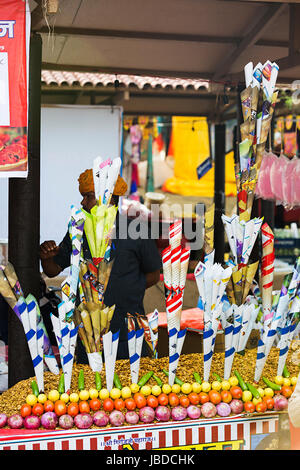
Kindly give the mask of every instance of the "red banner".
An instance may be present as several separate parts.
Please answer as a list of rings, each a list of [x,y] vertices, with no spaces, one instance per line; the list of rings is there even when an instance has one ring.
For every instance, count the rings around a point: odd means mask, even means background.
[[[27,130],[28,108],[28,89],[27,85],[28,77],[29,42],[30,34],[30,11],[28,0],[0,0],[0,177],[26,177],[28,173]]]

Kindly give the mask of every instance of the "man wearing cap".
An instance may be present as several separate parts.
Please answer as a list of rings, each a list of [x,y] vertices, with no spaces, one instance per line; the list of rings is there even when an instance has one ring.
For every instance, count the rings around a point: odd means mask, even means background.
[[[141,238],[131,238],[128,228],[131,223],[126,217],[118,213],[116,219],[116,225],[115,236],[112,242],[111,256],[114,257],[114,262],[104,298],[104,304],[108,306],[116,305],[110,328],[112,332],[120,331],[118,354],[118,359],[128,358],[127,325],[125,320],[128,313],[137,313],[144,314],[143,301],[145,290],[158,282],[161,268],[161,259],[154,240]],[[71,242],[68,231],[58,247],[53,240],[42,243],[40,247],[40,257],[43,270],[48,277],[54,277],[70,266]],[[83,198],[81,204],[84,210],[88,212],[97,204],[94,190],[93,173],[90,168],[79,176],[79,190]],[[111,203],[117,206],[120,197],[126,193],[128,184],[119,176],[114,189]],[[92,259],[86,237],[83,233],[83,254],[85,259]],[[82,352],[82,348],[79,341],[79,362],[85,362]],[[124,227],[126,227],[126,233],[124,237]]]

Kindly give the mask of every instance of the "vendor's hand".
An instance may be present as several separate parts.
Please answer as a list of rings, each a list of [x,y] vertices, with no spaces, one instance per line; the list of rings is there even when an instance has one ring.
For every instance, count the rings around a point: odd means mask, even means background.
[[[46,260],[52,258],[56,255],[57,255],[59,251],[59,247],[56,245],[55,241],[51,240],[50,241],[46,241],[41,244],[40,247],[40,259],[42,260]]]

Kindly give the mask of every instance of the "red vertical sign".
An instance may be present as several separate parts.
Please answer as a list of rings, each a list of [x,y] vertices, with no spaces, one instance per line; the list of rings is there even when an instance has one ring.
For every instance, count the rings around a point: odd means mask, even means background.
[[[28,0],[0,0],[0,177],[26,177],[28,170],[27,137],[28,95],[27,80],[30,28],[30,12]]]

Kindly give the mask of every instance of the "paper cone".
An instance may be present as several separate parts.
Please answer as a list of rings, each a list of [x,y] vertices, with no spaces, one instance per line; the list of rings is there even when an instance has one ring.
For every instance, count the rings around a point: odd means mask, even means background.
[[[136,331],[134,330],[128,332],[128,338],[129,358],[130,362],[131,380],[132,383],[138,383],[139,375],[140,361],[144,336],[144,329],[140,329]]]
[[[253,280],[257,271],[258,265],[259,265],[259,261],[256,262],[251,264],[247,266],[246,271],[246,275],[245,282],[244,286],[243,293],[242,303],[244,303],[248,294],[253,283]]]
[[[284,367],[286,362],[291,342],[293,338],[293,334],[296,328],[297,324],[295,323],[290,325],[289,325],[282,329],[281,334],[281,346],[279,354],[278,364],[277,371],[277,375],[278,375],[282,376]]]
[[[17,299],[21,297],[24,297],[24,295],[20,284],[16,273],[13,265],[8,261],[5,267],[4,268],[4,273]]]
[[[112,334],[112,332],[107,332],[103,337],[103,347],[105,362],[106,383],[106,387],[110,392],[113,387],[113,383],[115,368],[115,364],[117,355],[117,351],[119,339],[119,332]]]
[[[224,332],[225,338],[225,347],[224,368],[224,380],[228,380],[230,376],[231,372],[232,366],[235,350],[232,346],[232,340],[233,332],[234,328],[232,324],[231,324],[226,327]]]
[[[210,208],[205,212],[205,221],[204,242],[204,250],[206,254],[207,254],[213,251],[214,245],[214,220],[215,208],[215,204],[212,204]]]
[[[167,317],[168,331],[173,328],[176,328],[177,331],[181,330],[180,329],[181,320],[182,302],[182,294],[180,293],[173,296],[174,297],[169,296],[166,301],[166,311]]]
[[[180,262],[180,270],[179,289],[182,291],[184,291],[188,269],[189,262],[191,250],[186,248],[181,251]]]
[[[92,352],[96,352],[96,348],[93,336],[93,330],[91,320],[88,311],[85,311],[85,310],[81,312],[81,317],[84,327],[87,337],[90,351]]]
[[[271,320],[270,316],[271,312],[272,298],[273,281],[274,271],[274,262],[275,258],[274,247],[274,235],[271,229],[265,222],[262,227],[262,268],[261,272],[262,284],[262,303],[264,318],[264,322],[267,326]]]
[[[171,291],[172,287],[172,278],[171,257],[171,246],[169,246],[163,250],[162,255],[163,274],[164,278],[165,298],[167,298]]]
[[[89,311],[92,324],[94,340],[95,342],[95,347],[97,352],[100,352],[101,348],[100,334],[101,330],[100,322],[101,311],[99,306],[93,307],[91,307],[91,302],[88,306]]]
[[[170,345],[170,341],[175,344],[175,346],[174,351],[169,351],[169,374],[168,381],[169,385],[173,385],[175,380],[176,372],[180,357],[185,337],[186,333],[186,329],[178,331],[174,328],[169,333],[169,343]]]
[[[243,90],[240,94],[242,108],[243,120],[245,121],[249,118],[251,117],[251,100],[252,88],[253,87],[249,86],[247,88]]]
[[[90,349],[87,336],[85,331],[84,328],[80,313],[81,312],[77,309],[75,309],[74,316],[74,320],[75,324],[78,328],[78,334],[84,346],[87,353],[88,354],[91,352]]]
[[[180,264],[181,248],[182,247],[178,246],[176,248],[172,249],[171,250],[171,260],[172,280],[172,290],[175,294],[179,292],[180,272]]]
[[[18,300],[11,287],[5,275],[3,270],[0,268],[0,292],[4,299],[13,310],[16,305],[17,301]]]
[[[147,316],[142,314],[136,313],[135,316],[140,329],[143,329],[144,334],[144,338],[149,349],[149,350],[153,355],[153,349],[149,324]]]
[[[149,324],[151,339],[153,347],[153,354],[156,359],[158,356],[157,346],[158,344],[158,325],[159,317],[157,309],[155,309],[153,313],[148,316],[148,320]]]
[[[232,272],[232,279],[234,292],[234,296],[236,301],[236,305],[241,305],[243,296],[243,288],[242,284],[243,280],[243,272],[247,268],[241,267],[239,267],[236,271]]]

